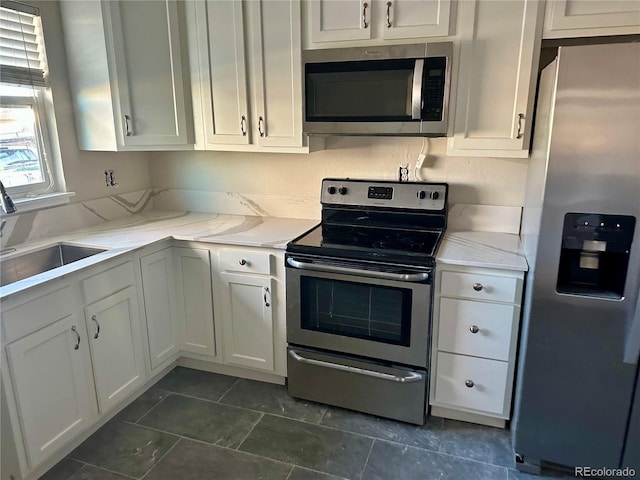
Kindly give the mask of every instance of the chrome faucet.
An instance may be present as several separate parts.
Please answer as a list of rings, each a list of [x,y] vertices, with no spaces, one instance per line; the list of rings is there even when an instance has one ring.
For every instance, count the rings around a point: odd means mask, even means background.
[[[0,201],[2,212],[6,214],[10,214],[16,212],[17,210],[14,203],[9,195],[1,181],[0,182]]]

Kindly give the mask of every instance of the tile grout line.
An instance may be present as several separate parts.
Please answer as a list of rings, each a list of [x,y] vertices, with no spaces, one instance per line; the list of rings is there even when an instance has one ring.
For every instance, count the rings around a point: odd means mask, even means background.
[[[374,446],[376,442],[376,439],[374,439],[371,445],[367,456],[363,466],[357,478],[362,479],[368,463],[371,454]]]
[[[220,403],[221,401],[229,392],[240,380],[240,379],[238,376],[236,379],[228,389],[220,396],[216,402],[216,403]]]
[[[163,400],[169,396],[172,392],[165,390],[161,390],[166,393],[168,394],[163,398],[162,398],[154,405],[136,419],[133,423],[135,424],[139,421],[145,416],[149,413],[160,404]],[[134,402],[143,395],[147,392],[152,388],[154,388],[154,386],[152,386],[138,397],[134,400]],[[125,409],[130,405],[133,403],[132,401]],[[123,408],[119,414],[123,411],[125,410]]]
[[[168,392],[170,393],[163,398],[156,404],[148,410],[145,414],[140,417],[132,424],[137,425],[139,424],[137,423],[141,420],[155,409],[161,404],[168,398],[170,397],[172,392]],[[126,423],[130,423],[132,422],[128,422]]]
[[[156,463],[152,466],[147,471],[139,480],[143,480],[156,466],[158,466],[165,457],[182,441],[182,438],[178,438],[178,440],[160,457]]]
[[[239,449],[249,436],[254,430],[255,428],[262,419],[266,413],[262,413],[261,415],[256,422],[242,440],[235,449],[235,450],[240,451]]]
[[[288,474],[284,480],[290,480],[290,478],[295,468],[295,464],[294,466],[293,464]]]
[[[71,457],[67,457],[83,464],[83,467],[66,479],[68,480],[71,478],[77,473],[84,469],[88,466],[117,475],[133,480],[138,480],[140,478],[129,475],[113,470],[97,465]]]
[[[317,422],[316,424],[319,425],[321,425],[321,423],[325,416],[328,411],[328,408],[325,407],[323,410],[324,410],[320,418]]]

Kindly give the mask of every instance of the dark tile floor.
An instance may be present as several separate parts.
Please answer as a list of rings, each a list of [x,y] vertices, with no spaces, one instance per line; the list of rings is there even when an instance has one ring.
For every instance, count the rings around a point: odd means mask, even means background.
[[[42,477],[46,480],[113,480],[134,479],[157,480],[427,480],[433,479],[448,480],[531,480],[547,478],[569,478],[554,473],[539,477],[516,472],[508,431],[431,417],[424,427],[420,427],[295,399],[288,396],[285,387],[177,367],[152,388],[143,394]]]

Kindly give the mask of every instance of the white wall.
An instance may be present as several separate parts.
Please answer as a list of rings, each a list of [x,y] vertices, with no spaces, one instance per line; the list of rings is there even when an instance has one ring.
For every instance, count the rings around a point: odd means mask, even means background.
[[[411,174],[413,180],[413,167],[423,144],[422,138],[327,137],[325,150],[306,155],[296,154],[267,154],[212,152],[165,152],[152,154],[149,165],[152,185],[156,188],[162,188],[218,192],[235,192],[246,194],[319,196],[320,183],[323,177],[343,177],[381,179],[396,179],[399,163],[411,163]],[[426,181],[442,181],[450,183],[450,203],[523,206],[527,159],[510,159],[455,157],[445,157],[446,138],[427,139],[428,156],[421,173]]]
[[[78,202],[113,195],[147,189],[151,187],[148,166],[149,153],[145,152],[127,153],[79,151],[77,145],[66,60],[63,35],[58,2],[44,0],[34,1],[28,0],[29,4],[39,8],[42,19],[49,69],[49,80],[53,97],[60,150],[67,190],[77,192],[71,202]],[[117,188],[106,188],[103,171],[107,169],[114,170],[119,184]]]

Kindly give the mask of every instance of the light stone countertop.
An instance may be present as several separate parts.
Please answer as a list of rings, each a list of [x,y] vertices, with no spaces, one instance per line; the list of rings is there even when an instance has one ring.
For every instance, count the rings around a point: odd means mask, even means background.
[[[520,240],[519,236],[514,234],[487,232],[462,231],[446,233],[436,255],[437,262],[443,264],[501,269],[521,271],[528,271],[528,266]]]
[[[240,215],[160,211],[154,210],[99,224],[100,225],[58,236],[14,246],[16,251],[2,256],[6,259],[59,242],[107,249],[107,251],[10,284],[0,288],[0,298],[4,299],[11,295],[19,293],[53,279],[62,277],[112,258],[137,250],[156,242],[172,239],[231,245],[284,249],[287,243],[318,224],[318,220]]]

